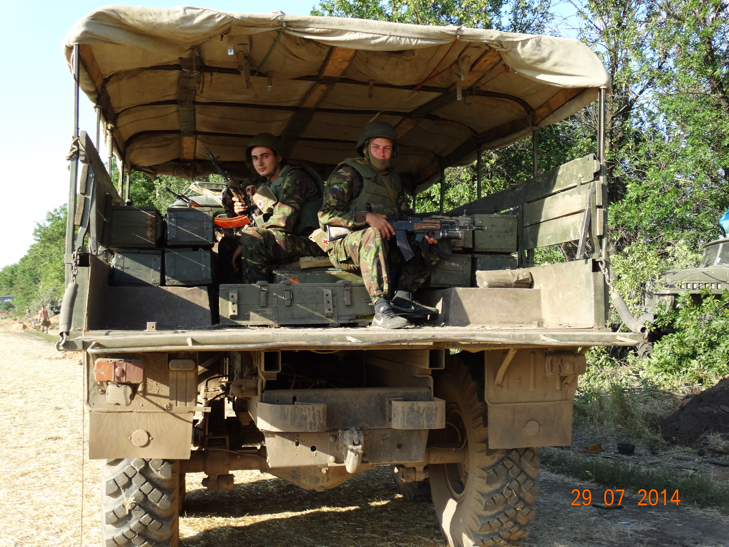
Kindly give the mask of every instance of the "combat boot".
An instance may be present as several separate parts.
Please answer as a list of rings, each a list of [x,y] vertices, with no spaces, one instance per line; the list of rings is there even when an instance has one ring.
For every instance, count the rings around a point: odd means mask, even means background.
[[[426,320],[429,316],[438,314],[437,308],[426,306],[415,301],[412,297],[412,293],[400,290],[396,292],[390,303],[392,307],[398,315],[405,316],[411,319],[415,319]]]
[[[399,316],[390,304],[385,298],[380,298],[375,304],[375,315],[372,322],[372,326],[376,328],[381,328],[396,329],[411,326],[411,323],[404,317]]]

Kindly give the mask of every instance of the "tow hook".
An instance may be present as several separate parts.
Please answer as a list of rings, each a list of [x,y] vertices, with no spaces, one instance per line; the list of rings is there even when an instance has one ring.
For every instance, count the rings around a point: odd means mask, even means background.
[[[364,436],[362,430],[353,429],[339,430],[339,441],[341,445],[344,456],[345,467],[348,473],[354,474],[361,463],[363,455]]]

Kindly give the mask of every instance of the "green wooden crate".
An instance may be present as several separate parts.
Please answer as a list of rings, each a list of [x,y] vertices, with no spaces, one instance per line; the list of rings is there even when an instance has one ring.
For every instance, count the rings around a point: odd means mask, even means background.
[[[167,223],[167,246],[176,246],[211,247],[214,242],[214,222],[211,208],[202,208],[172,208],[168,209],[166,217]]]
[[[454,253],[450,257],[440,260],[431,274],[423,286],[424,288],[460,287],[470,287],[471,283],[472,259],[470,254],[462,254]]]
[[[121,207],[113,206],[106,220],[103,235],[103,245],[109,248],[153,248],[158,246],[162,233],[162,217],[155,208],[143,207]]]
[[[289,282],[272,284],[261,282],[254,284],[221,284],[219,294],[220,325],[258,325],[281,326],[308,325],[324,325],[335,326],[343,324],[357,324],[370,321],[374,314],[373,306],[364,285],[345,281],[333,283],[293,283]]]
[[[125,250],[116,252],[113,257],[111,262],[112,270],[112,284],[117,286],[136,285],[150,285],[159,286],[161,282],[162,258],[162,251],[150,250]]]
[[[213,280],[211,262],[211,252],[207,250],[175,249],[167,249],[165,252],[165,262],[164,266],[165,276],[165,285],[172,286],[197,286],[210,284]]]
[[[517,215],[495,215],[477,214],[472,216],[475,225],[473,251],[476,252],[489,252],[508,253],[517,252]]]
[[[363,282],[361,275],[334,268],[313,268],[304,270],[298,269],[278,269],[273,271],[274,277],[274,283],[281,283],[288,281],[295,283],[335,283],[338,281],[347,281],[362,284]]]

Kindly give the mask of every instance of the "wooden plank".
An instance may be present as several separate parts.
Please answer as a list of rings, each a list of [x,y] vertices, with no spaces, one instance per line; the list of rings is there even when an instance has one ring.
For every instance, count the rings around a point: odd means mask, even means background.
[[[576,213],[585,210],[587,201],[587,193],[595,191],[595,183],[590,183],[562,192],[534,202],[528,203],[524,205],[524,225],[528,226],[542,222]]]
[[[580,237],[584,213],[578,213],[572,215],[551,220],[538,224],[524,228],[524,247],[528,249],[533,249],[566,242],[578,240]]]
[[[281,152],[284,157],[288,157],[297,139],[305,130],[314,114],[315,110],[328,93],[351,62],[356,52],[353,48],[333,47],[320,71],[320,80],[314,84],[299,106],[298,110],[290,119],[281,136],[285,148]]]
[[[340,47],[334,47],[330,52],[324,67],[320,72],[320,78],[339,78],[341,75],[347,68],[351,62],[356,52],[355,49]]]
[[[197,86],[196,73],[201,70],[201,66],[197,64],[193,53],[193,57],[179,59],[182,70],[180,71],[177,90],[178,114],[180,129],[180,159],[183,161],[193,161],[195,158],[195,136],[196,124],[195,101],[197,93]]]
[[[595,163],[593,154],[572,161],[527,181],[518,184],[500,192],[495,193],[452,210],[447,214],[457,216],[467,210],[469,214],[478,213],[494,214],[521,205],[591,181],[595,178]]]
[[[305,269],[325,267],[332,267],[331,260],[327,257],[315,257],[307,256],[299,258],[299,265],[302,270]]]
[[[97,185],[97,202],[102,202],[105,194],[111,196],[114,205],[122,205],[121,199],[94,145],[87,132],[82,131],[79,138],[80,144],[80,161],[90,166],[94,173],[94,177]]]
[[[395,127],[398,138],[402,139],[411,129],[417,125],[418,121],[417,119],[409,118],[403,118]]]
[[[477,60],[471,68],[467,78],[467,85],[470,87],[477,83],[479,79],[503,61],[499,52],[494,49],[490,49]]]
[[[314,109],[323,99],[332,87],[332,84],[316,83],[311,89],[300,105],[300,109]]]
[[[180,159],[184,161],[192,161],[195,159],[196,141],[196,135],[188,135],[186,136],[181,136],[181,154]]]
[[[586,88],[570,88],[562,90],[555,95],[540,108],[536,110],[537,122],[541,121],[550,115],[559,108],[583,92]]]

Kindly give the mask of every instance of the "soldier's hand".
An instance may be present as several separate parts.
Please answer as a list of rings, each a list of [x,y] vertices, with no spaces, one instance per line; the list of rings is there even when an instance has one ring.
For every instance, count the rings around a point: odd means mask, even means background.
[[[387,220],[386,215],[373,213],[367,213],[365,221],[368,225],[377,229],[385,239],[390,239],[390,237],[395,235],[394,229]]]
[[[242,215],[247,211],[247,207],[241,198],[234,194],[232,197],[234,212],[238,215]]]
[[[424,236],[426,240],[429,244],[437,244],[438,242],[437,240],[431,237],[426,234]]]

